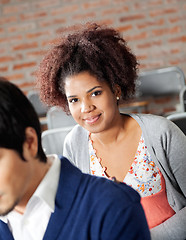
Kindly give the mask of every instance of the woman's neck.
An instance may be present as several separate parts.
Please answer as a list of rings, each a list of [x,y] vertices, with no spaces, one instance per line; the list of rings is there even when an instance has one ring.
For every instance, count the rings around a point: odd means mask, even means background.
[[[127,133],[128,125],[130,117],[126,115],[122,115],[121,113],[120,117],[116,123],[111,127],[101,132],[97,133],[91,133],[91,137],[93,141],[97,141],[98,142],[102,145],[107,145],[118,142],[122,139],[123,139],[124,135]]]

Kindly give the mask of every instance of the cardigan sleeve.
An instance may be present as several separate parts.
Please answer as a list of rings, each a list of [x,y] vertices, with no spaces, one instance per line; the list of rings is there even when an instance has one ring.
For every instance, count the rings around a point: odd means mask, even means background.
[[[74,165],[79,168],[82,172],[87,173],[91,172],[90,171],[89,169],[90,167],[90,163],[89,151],[88,142],[89,138],[88,131],[82,128],[81,126],[77,125],[67,134],[67,135],[64,142],[63,151],[63,156],[64,156]]]
[[[180,129],[172,122],[164,117],[147,114],[142,115],[132,116],[137,120],[141,127],[143,133],[145,137],[145,141],[149,148],[150,153],[153,159],[158,166],[162,172],[166,182],[167,197],[170,205],[176,213],[170,218],[163,223],[152,229],[151,230],[151,236],[152,240],[178,240],[186,240],[186,176],[185,174],[186,170],[186,137]]]
[[[70,134],[69,132],[65,138],[63,148],[63,156],[67,158],[71,163],[75,165],[75,160],[73,156],[72,146],[71,145],[72,134],[70,131]]]
[[[101,229],[100,236],[94,239],[108,240],[112,239],[113,240],[121,240],[125,239],[136,240],[150,240],[150,234],[149,230],[143,209],[140,203],[140,198],[136,196],[136,192],[132,189],[130,192],[130,199],[125,198],[125,192],[122,196],[120,192],[114,193],[114,197],[110,194],[108,201],[104,202],[103,203],[101,212],[107,209],[105,214]],[[107,204],[109,200],[110,204],[108,208]]]
[[[185,229],[186,223],[186,207],[183,208],[170,218],[168,220],[156,227],[151,229],[151,239],[154,240],[179,240],[185,240],[186,238],[186,227]]]
[[[178,240],[176,239],[182,240],[186,239],[186,227],[185,229],[186,223],[186,174],[185,176],[186,170],[186,136],[182,132],[175,124],[170,121],[165,121],[165,126],[163,122],[163,126],[165,129],[161,136],[161,143],[163,147],[169,168],[170,169],[166,169],[167,175],[170,170],[169,180],[170,180],[167,184],[167,195],[168,199],[176,213],[170,218],[163,223],[156,227],[151,230],[151,234],[152,240],[159,240],[157,239],[166,240]],[[170,185],[173,186],[172,190]],[[173,203],[176,202],[176,204]]]

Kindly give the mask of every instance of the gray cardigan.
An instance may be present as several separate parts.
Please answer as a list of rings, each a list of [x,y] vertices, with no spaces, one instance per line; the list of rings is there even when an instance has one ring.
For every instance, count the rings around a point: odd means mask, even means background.
[[[152,240],[182,240],[186,239],[186,137],[175,124],[163,117],[149,114],[130,114],[138,123],[140,126],[149,152],[153,160],[160,170],[165,178],[168,202],[174,210],[177,213],[161,224],[151,230],[151,234]],[[90,160],[88,144],[88,131],[77,124],[67,136],[64,143],[64,150],[63,155],[66,157],[75,165],[85,173],[90,173],[90,168],[89,164]]]

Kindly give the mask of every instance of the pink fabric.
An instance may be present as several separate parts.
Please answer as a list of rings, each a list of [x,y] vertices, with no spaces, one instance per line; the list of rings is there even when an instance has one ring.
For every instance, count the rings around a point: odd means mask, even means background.
[[[162,223],[175,214],[174,210],[171,208],[168,202],[166,192],[165,181],[163,176],[160,171],[159,175],[160,173],[161,177],[161,181],[162,189],[157,193],[153,195],[141,198],[141,203],[144,209],[147,220],[150,229]]]

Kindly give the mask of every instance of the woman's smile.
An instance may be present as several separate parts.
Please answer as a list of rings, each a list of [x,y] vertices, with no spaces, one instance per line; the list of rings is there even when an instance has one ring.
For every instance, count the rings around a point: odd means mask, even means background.
[[[98,132],[103,131],[113,126],[117,121],[120,116],[117,104],[117,100],[115,94],[111,90],[109,86],[106,81],[100,81],[94,76],[89,73],[90,72],[85,71],[72,76],[68,76],[65,81],[65,90],[68,101],[70,111],[74,119],[77,123],[91,132]]]
[[[86,123],[91,125],[96,123],[100,118],[101,114],[100,114],[98,115],[97,115],[86,118],[83,119]]]

